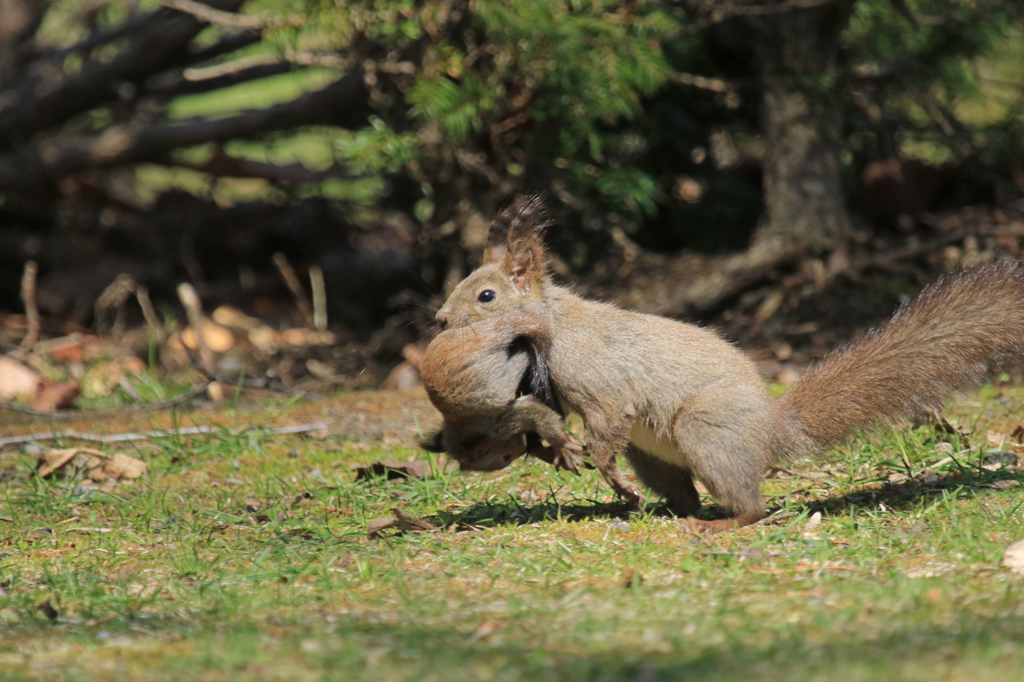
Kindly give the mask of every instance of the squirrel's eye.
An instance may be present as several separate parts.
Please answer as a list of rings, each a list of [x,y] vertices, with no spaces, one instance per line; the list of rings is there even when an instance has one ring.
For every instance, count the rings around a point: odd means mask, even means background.
[[[496,293],[492,290],[487,289],[481,292],[478,296],[478,301],[484,303],[488,303],[493,301],[496,297]]]

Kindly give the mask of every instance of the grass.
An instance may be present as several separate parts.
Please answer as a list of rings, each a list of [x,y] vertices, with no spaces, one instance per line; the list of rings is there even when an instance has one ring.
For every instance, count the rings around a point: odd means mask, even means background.
[[[796,462],[793,475],[765,482],[772,507],[796,513],[782,522],[699,538],[652,502],[644,514],[621,514],[592,471],[577,478],[522,459],[506,471],[486,476],[447,471],[425,480],[354,480],[350,466],[379,459],[425,458],[421,450],[335,433],[325,439],[250,432],[141,442],[133,454],[149,462],[149,475],[107,494],[81,491],[76,480],[43,481],[33,474],[33,458],[16,450],[0,457],[0,679],[286,680],[954,680],[1018,680],[1024,665],[1024,581],[998,566],[1006,546],[1024,537],[1019,470],[986,466],[985,429],[1009,433],[1023,402],[1021,389],[988,389],[953,408],[961,423],[976,430],[967,443],[954,438],[955,461],[935,447],[950,438],[927,427],[859,439],[824,463]],[[343,396],[311,404],[273,404],[260,413],[228,406],[217,417],[253,425],[278,416],[285,421],[352,408]],[[366,523],[397,506],[441,527],[368,540]],[[935,466],[937,481],[905,477]],[[177,417],[180,424],[212,420],[194,413]],[[815,511],[822,512],[820,525],[807,525]],[[370,414],[377,397],[363,394]],[[118,427],[96,423],[93,433]]]

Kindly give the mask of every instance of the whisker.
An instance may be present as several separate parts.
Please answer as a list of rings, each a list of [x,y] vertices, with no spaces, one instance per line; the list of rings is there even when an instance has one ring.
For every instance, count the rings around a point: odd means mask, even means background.
[[[432,291],[432,289],[422,277],[419,273],[414,271],[411,267],[402,268],[414,277],[418,284],[420,284],[426,294],[433,295],[437,292]]]

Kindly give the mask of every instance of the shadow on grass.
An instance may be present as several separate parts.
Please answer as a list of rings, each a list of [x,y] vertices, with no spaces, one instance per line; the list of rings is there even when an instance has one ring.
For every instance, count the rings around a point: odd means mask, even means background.
[[[808,502],[795,508],[794,512],[805,509],[810,513],[820,511],[826,516],[847,511],[874,510],[881,504],[892,510],[899,511],[911,509],[938,496],[961,489],[967,491],[1009,489],[1021,490],[1022,485],[1013,486],[1013,483],[1024,484],[1024,474],[1005,469],[994,471],[965,466],[961,469],[945,474],[928,483],[913,479],[898,483],[883,483],[874,488],[867,488],[844,494]],[[1000,489],[1000,483],[1010,484]]]
[[[500,503],[490,502],[482,502],[456,512],[439,512],[436,517],[430,518],[445,528],[454,525],[458,528],[481,528],[508,525],[526,525],[553,520],[582,521],[599,518],[627,519],[631,513],[628,507],[621,503],[602,503],[598,502],[561,504],[551,499],[528,507],[510,498],[508,501]]]
[[[1016,473],[1006,469],[994,471],[966,467],[942,476],[926,484],[914,479],[899,483],[882,483],[875,487],[790,506],[789,510],[799,513],[820,511],[826,516],[852,510],[875,510],[880,503],[892,510],[909,510],[934,497],[952,491],[998,488],[1000,482],[1024,483],[1024,473]],[[555,520],[579,522],[595,519],[628,519],[633,513],[625,504],[584,501],[561,504],[552,497],[532,505],[526,505],[511,497],[505,502],[482,502],[455,512],[440,512],[428,519],[442,527],[468,530],[506,525],[526,525]],[[704,520],[727,518],[730,512],[721,506],[705,504],[697,517]],[[659,517],[678,518],[664,504],[648,503],[644,513]],[[776,512],[780,508],[770,508],[769,514]]]
[[[626,520],[636,515],[625,503],[604,503],[596,501],[561,504],[551,500],[528,506],[511,499],[502,503],[489,502],[477,504],[457,512],[440,512],[430,520],[444,527],[455,526],[463,529],[486,528],[504,525],[525,525],[554,520],[581,522],[596,519],[611,519]],[[664,503],[648,503],[645,507],[643,514],[659,517],[678,518]],[[728,510],[717,505],[705,505],[699,514],[699,518],[708,520],[729,517]]]

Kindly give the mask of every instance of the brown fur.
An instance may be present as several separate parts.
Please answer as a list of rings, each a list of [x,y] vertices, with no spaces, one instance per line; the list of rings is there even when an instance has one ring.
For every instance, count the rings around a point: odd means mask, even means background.
[[[1020,357],[1024,351],[1024,271],[1020,263],[1007,260],[991,263],[940,278],[910,303],[901,307],[889,321],[856,343],[835,353],[810,371],[779,399],[779,413],[797,418],[803,434],[800,450],[816,450],[844,441],[855,430],[891,424],[920,421],[931,410],[940,408],[949,393],[974,386],[984,375],[988,365],[998,365]]]
[[[507,258],[483,265],[458,285],[437,316],[451,328],[524,310],[544,321],[551,339],[550,366],[552,382],[563,407],[584,417],[589,454],[613,489],[637,507],[642,501],[639,491],[619,474],[614,457],[623,450],[641,479],[650,489],[664,495],[678,514],[693,514],[700,504],[691,479],[698,478],[718,500],[732,508],[735,519],[702,525],[713,530],[751,523],[763,517],[766,508],[758,487],[767,470],[790,456],[819,451],[846,438],[856,430],[912,420],[940,403],[951,391],[968,386],[983,376],[985,364],[1021,356],[1024,339],[1024,270],[1018,262],[998,262],[939,280],[876,332],[812,369],[780,399],[771,399],[751,359],[717,336],[699,327],[583,299],[551,283],[542,265],[517,278]],[[520,230],[528,243],[517,249],[510,242],[508,254],[532,250],[540,237],[538,231]],[[485,288],[496,292],[493,302],[481,303],[476,295]]]
[[[564,432],[562,416],[535,394],[548,389],[547,356],[549,341],[544,324],[536,316],[522,311],[442,332],[428,347],[421,365],[421,373],[431,401],[445,417],[440,434],[442,449],[458,461],[464,470],[491,471],[505,467],[528,450],[528,433],[534,433],[551,444],[549,449],[534,445],[529,454],[574,471],[579,463],[574,453],[582,448]]]

